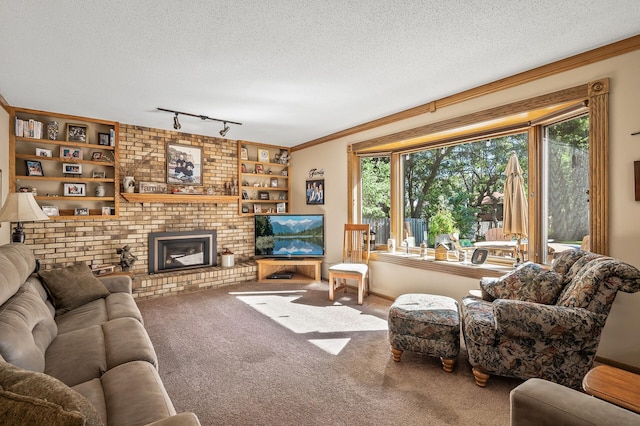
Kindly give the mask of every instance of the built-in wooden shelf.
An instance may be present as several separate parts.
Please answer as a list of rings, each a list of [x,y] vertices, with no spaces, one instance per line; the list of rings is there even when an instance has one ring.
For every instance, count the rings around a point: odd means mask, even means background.
[[[214,195],[188,194],[166,194],[144,193],[120,193],[128,202],[149,203],[193,203],[231,203],[239,201],[239,196],[226,196],[222,195],[218,196]]]

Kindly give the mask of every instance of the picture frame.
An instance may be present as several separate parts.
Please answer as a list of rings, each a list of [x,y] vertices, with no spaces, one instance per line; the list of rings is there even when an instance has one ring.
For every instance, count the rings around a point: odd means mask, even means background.
[[[245,147],[241,147],[241,160],[248,160],[248,149]]]
[[[243,162],[241,165],[241,172],[243,173],[247,173],[247,169],[245,164]]]
[[[258,199],[261,200],[269,200],[269,192],[263,191],[259,191],[258,194]]]
[[[66,129],[66,140],[70,142],[88,143],[87,126],[79,124],[72,124],[68,123]]]
[[[111,207],[105,206],[103,206],[101,210],[101,212],[103,216],[107,216],[111,215]]]
[[[477,248],[479,249],[475,249],[471,258],[471,263],[474,264],[483,264],[487,259],[488,254],[488,250],[487,249],[483,249]]]
[[[94,161],[102,161],[104,156],[102,152],[93,152],[92,155],[91,160]]]
[[[270,187],[275,188],[279,187],[278,186],[278,178],[271,178],[270,181]]]
[[[249,213],[249,207],[245,206],[242,206],[242,213]]]
[[[86,196],[86,183],[64,183],[63,186],[64,190],[63,195],[66,196],[70,196],[81,197]]]
[[[172,143],[167,143],[166,148],[166,168],[167,184],[176,184],[200,186],[203,184],[202,173],[202,148],[191,146]]]
[[[35,148],[36,154],[36,156],[47,157],[52,157],[52,151],[48,149],[39,148]]]
[[[58,206],[48,205],[43,205],[41,208],[44,214],[48,216],[59,216],[59,208]]]
[[[110,134],[108,133],[98,133],[98,144],[104,146],[110,146]]]
[[[62,166],[63,170],[63,174],[67,174],[80,175],[82,174],[82,166],[81,164],[73,163],[63,163]]]
[[[85,207],[80,207],[82,208],[75,208],[74,213],[74,215],[89,215],[89,208]]]
[[[255,173],[258,174],[262,174],[264,169],[263,170],[263,166],[260,164],[256,164],[255,169]]]
[[[42,165],[40,161],[30,160],[25,160],[26,164],[26,175],[29,176],[44,176]]]
[[[306,180],[306,204],[311,205],[320,205],[324,204],[324,179],[319,180]]]
[[[277,203],[276,208],[276,212],[279,213],[286,213],[286,203]]]
[[[266,163],[270,162],[270,157],[269,150],[267,149],[258,148],[257,153],[258,151],[258,161],[262,162],[266,162]]]
[[[102,179],[106,178],[106,172],[104,171],[93,171],[92,174],[92,178],[98,178]]]
[[[82,150],[78,148],[61,146],[60,149],[60,158],[65,158],[78,160],[82,160],[83,158],[83,152]]]
[[[286,200],[287,198],[287,193],[283,192],[282,191],[279,195],[278,199],[281,200]]]
[[[242,192],[242,199],[248,199],[249,197],[248,198],[248,193],[247,191],[243,189]]]
[[[258,214],[261,213],[262,213],[262,206],[259,204],[254,204],[253,207],[254,213]]]

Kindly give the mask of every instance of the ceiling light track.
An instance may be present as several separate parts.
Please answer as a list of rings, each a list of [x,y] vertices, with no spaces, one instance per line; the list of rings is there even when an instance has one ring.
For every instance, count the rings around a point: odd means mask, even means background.
[[[189,116],[199,118],[202,120],[208,120],[215,121],[223,123],[223,129],[219,132],[222,137],[225,137],[230,128],[228,124],[242,125],[242,123],[228,120],[220,119],[215,118],[204,115],[194,114],[185,112],[162,108],[158,107],[157,110],[172,113],[174,114],[173,121],[173,125],[174,129],[178,130],[182,127],[177,116],[182,115]]]

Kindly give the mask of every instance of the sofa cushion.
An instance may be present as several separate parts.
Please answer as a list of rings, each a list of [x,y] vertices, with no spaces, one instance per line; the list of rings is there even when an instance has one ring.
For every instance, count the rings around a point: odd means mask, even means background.
[[[550,270],[545,270],[538,264],[527,262],[508,274],[495,281],[485,280],[481,280],[480,285],[483,290],[495,299],[507,299],[524,301],[547,304],[554,304],[564,286],[564,278],[562,275]]]
[[[157,356],[146,331],[140,322],[132,318],[122,318],[109,321],[101,325],[96,325],[61,334],[54,341],[47,350],[45,356],[46,364],[45,373],[57,378],[67,385],[72,386],[99,377],[107,371],[121,364],[137,360],[143,360],[157,367]]]
[[[85,382],[72,388],[86,397],[100,412],[104,422],[114,425],[126,424],[135,425],[144,425],[177,414],[167,394],[156,369],[149,363],[142,361],[132,361],[118,366],[108,371],[101,377]]]
[[[43,281],[53,301],[56,311],[56,315],[60,315],[94,300],[108,296],[110,293],[103,283],[94,276],[88,265],[82,262],[77,262],[72,265],[62,268],[44,271],[40,271],[39,275]]]
[[[0,306],[0,355],[8,362],[28,370],[44,372],[45,366],[45,352],[57,334],[57,327],[50,308],[44,301],[41,286],[36,286],[32,280],[27,280],[11,298]]]
[[[5,362],[0,362],[0,424],[23,425],[43,425],[54,426],[81,425],[94,426],[103,425],[100,415],[89,401],[82,395],[51,376],[37,372],[27,371]]]
[[[3,271],[0,275],[0,305],[6,302],[20,287],[24,282],[34,271],[36,267],[36,261],[31,250],[26,246],[22,244],[5,244],[0,247],[0,271]]]
[[[90,302],[64,314],[55,317],[59,334],[65,333],[94,325],[100,325],[111,320],[121,318],[133,318],[143,324],[143,320],[140,311],[131,295],[127,293],[113,293],[106,297],[98,299]]]

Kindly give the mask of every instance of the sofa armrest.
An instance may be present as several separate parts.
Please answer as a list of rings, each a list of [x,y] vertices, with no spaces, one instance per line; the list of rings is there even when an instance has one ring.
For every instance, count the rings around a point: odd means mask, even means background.
[[[599,335],[606,318],[602,315],[597,314],[581,308],[571,308],[553,305],[547,305],[530,302],[502,299],[496,299],[493,303],[494,314],[497,332],[504,335],[516,337],[525,337],[537,339],[552,340],[570,339],[572,341],[580,341],[583,335],[590,340]]]
[[[510,396],[511,412],[511,426],[554,426],[558,425],[571,426],[596,425],[612,425],[627,426],[640,424],[640,415],[573,389],[542,379],[533,378],[526,381],[511,391]]]
[[[194,413],[189,412],[185,412],[145,425],[148,426],[199,426],[201,425],[197,417]]]
[[[132,281],[130,276],[126,275],[106,275],[108,276],[97,277],[106,287],[111,293],[117,293],[121,292],[132,294]]]

